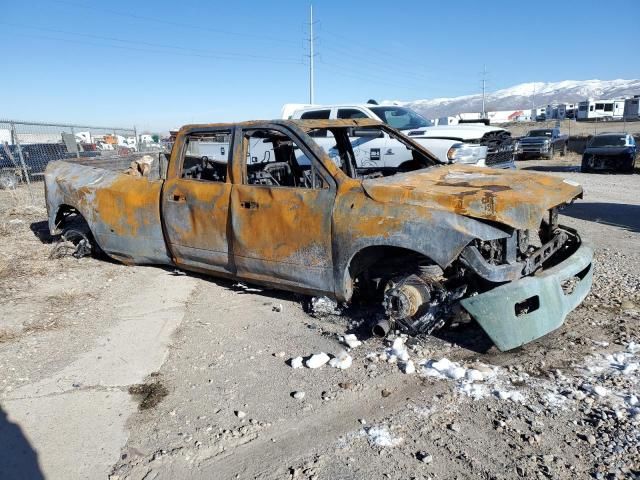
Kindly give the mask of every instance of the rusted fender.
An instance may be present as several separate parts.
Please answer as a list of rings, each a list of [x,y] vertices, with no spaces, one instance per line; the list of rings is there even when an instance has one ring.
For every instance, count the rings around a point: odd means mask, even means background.
[[[333,215],[333,239],[334,279],[336,287],[336,297],[343,302],[351,297],[351,283],[349,265],[356,254],[369,247],[398,247],[420,253],[444,268],[451,264],[468,244],[475,239],[488,240],[508,237],[511,233],[508,228],[500,228],[456,213],[417,204],[399,204],[379,201],[364,194],[361,184],[356,181],[343,183],[336,200]]]

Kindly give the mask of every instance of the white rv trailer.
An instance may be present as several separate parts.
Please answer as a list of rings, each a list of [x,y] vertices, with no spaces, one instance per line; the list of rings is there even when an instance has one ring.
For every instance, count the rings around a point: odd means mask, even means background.
[[[578,104],[577,120],[581,121],[608,120],[620,120],[623,118],[625,101],[624,99],[600,100],[593,100],[589,100],[583,101]]]
[[[634,97],[625,100],[624,112],[623,117],[625,121],[636,121],[640,120],[640,95],[635,95]]]
[[[575,118],[576,108],[577,110],[577,104],[571,103],[560,103],[557,108],[557,119],[562,120],[569,118]]]

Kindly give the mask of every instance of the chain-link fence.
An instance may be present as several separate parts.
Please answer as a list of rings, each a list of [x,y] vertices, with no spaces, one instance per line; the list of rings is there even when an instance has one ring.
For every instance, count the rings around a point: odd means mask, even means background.
[[[150,135],[138,135],[136,128],[110,127],[99,127],[82,125],[62,124],[0,120],[0,189],[16,189],[22,185],[28,189],[31,197],[31,184],[43,180],[45,170],[48,163],[55,160],[94,157],[98,157],[102,160],[118,160],[137,152],[157,152],[163,149]]]
[[[602,133],[628,133],[637,137],[640,136],[640,121],[632,122],[627,122],[622,120],[608,121],[601,119],[590,121],[577,121],[568,119],[562,120],[549,120],[538,122],[521,122],[499,125],[510,130],[513,136],[517,137],[524,136],[530,130],[540,128],[555,128],[558,124],[562,133],[576,138],[583,137],[585,138]]]

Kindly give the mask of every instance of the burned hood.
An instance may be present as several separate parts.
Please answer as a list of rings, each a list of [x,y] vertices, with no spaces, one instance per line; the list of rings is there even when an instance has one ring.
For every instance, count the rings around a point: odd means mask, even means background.
[[[480,219],[493,221],[519,229],[537,229],[550,208],[569,202],[582,195],[582,187],[577,183],[557,177],[536,173],[502,170],[455,165],[449,165],[400,174],[378,179],[367,179],[362,182],[365,192],[376,201],[414,204]]]

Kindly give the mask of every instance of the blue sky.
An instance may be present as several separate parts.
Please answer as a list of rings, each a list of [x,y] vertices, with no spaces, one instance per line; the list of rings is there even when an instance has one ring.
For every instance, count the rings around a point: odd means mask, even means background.
[[[298,0],[229,2],[225,1],[112,0],[105,2],[78,0],[23,0],[0,3],[0,43],[2,47],[1,103],[0,118],[126,126],[165,131],[185,123],[225,121],[278,117],[283,104],[308,102],[308,2]],[[445,2],[316,0],[313,5],[316,23],[316,103],[363,102],[370,98],[408,100],[478,93],[482,71],[486,63],[490,92],[522,82],[574,79],[638,78],[640,0],[578,1],[453,1]]]

